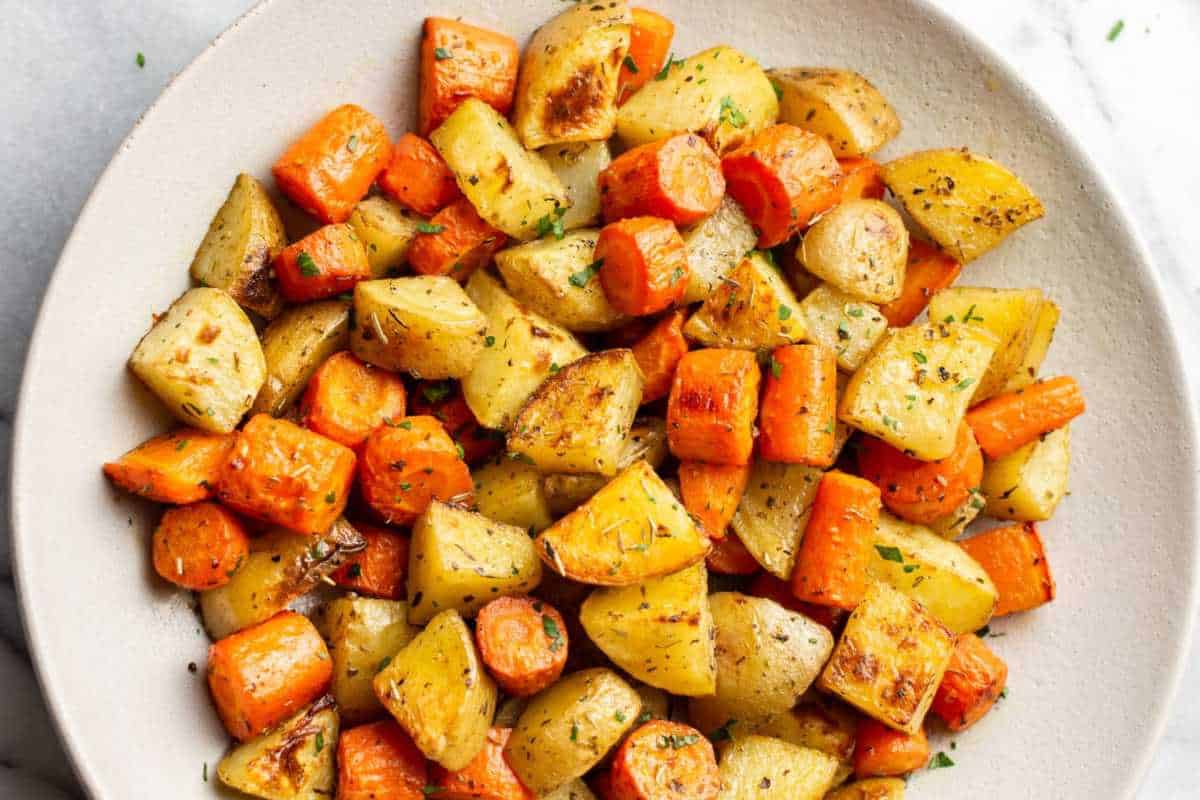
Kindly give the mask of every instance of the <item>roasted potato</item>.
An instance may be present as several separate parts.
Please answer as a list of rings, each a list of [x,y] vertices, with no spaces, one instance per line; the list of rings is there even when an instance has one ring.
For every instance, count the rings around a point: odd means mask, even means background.
[[[904,800],[906,783],[902,778],[873,778],[855,782],[840,788],[828,795],[824,800]]]
[[[1024,388],[1037,380],[1040,368],[1046,356],[1054,335],[1061,313],[1059,306],[1048,298],[1041,304],[1029,346],[1024,358],[1007,380],[1001,391],[1012,392]]]
[[[470,630],[457,612],[451,609],[436,615],[374,678],[373,687],[378,698],[427,758],[452,771],[464,768],[483,747],[497,704],[497,687],[483,667]]]
[[[763,568],[782,580],[790,580],[799,543],[804,531],[823,471],[816,467],[763,461],[754,461],[741,501],[731,521],[733,531]]]
[[[311,376],[331,355],[348,347],[350,336],[350,303],[340,300],[327,300],[289,308],[274,320],[262,334],[262,348],[266,363],[266,379],[249,410],[251,414],[265,413],[274,416],[282,416],[304,390]]]
[[[681,233],[687,252],[689,268],[688,285],[678,304],[685,305],[703,301],[716,291],[727,274],[734,269],[755,246],[757,238],[754,228],[738,203],[726,194],[716,212]]]
[[[467,294],[481,309],[487,320],[484,348],[471,371],[462,381],[464,399],[481,424],[491,429],[508,429],[515,417],[533,393],[552,372],[586,355],[588,351],[570,332],[520,305],[493,277],[479,270],[470,279],[466,288]]]
[[[966,264],[996,246],[1018,228],[1043,216],[1043,204],[1015,175],[997,162],[963,148],[922,151],[882,165],[881,179],[917,224],[938,244],[961,263]]]
[[[519,140],[516,132],[500,113],[479,99],[473,97],[466,100],[430,135],[430,139],[455,175],[457,184],[482,218],[494,227],[515,238],[525,240],[533,238],[537,232],[539,219],[552,217],[557,209],[566,209],[569,203],[561,181],[538,154],[526,150]]]
[[[580,610],[580,621],[589,638],[620,668],[637,679],[676,695],[697,696],[712,694],[717,686],[713,620],[708,606],[707,571],[702,563],[635,586],[595,589]]]
[[[817,220],[802,238],[795,258],[812,274],[853,296],[870,302],[885,303],[896,299],[902,291],[906,272],[909,236],[901,218],[894,208],[878,200],[866,198],[847,201],[836,206]]]
[[[580,777],[596,764],[636,721],[641,710],[641,700],[636,691],[610,669],[597,668],[572,673],[532,698],[513,730],[505,749],[505,756],[510,766],[524,784],[537,795],[545,795]]]
[[[527,457],[542,472],[556,472],[613,475],[618,471],[621,456],[641,400],[643,378],[632,350],[616,349],[588,355],[557,370],[536,390],[515,420],[508,437],[508,451]]]
[[[878,90],[863,76],[853,71],[838,69],[801,67],[768,70],[767,75],[780,94],[779,122],[791,124],[824,137],[839,158],[866,156],[881,148],[900,133],[901,123],[893,108]]]
[[[839,765],[835,758],[819,751],[764,736],[749,736],[737,740],[723,752],[720,760],[721,790],[717,800],[821,800],[832,786]]]
[[[570,206],[560,220],[567,231],[592,225],[600,219],[601,205],[598,180],[600,174],[612,161],[607,141],[567,143],[543,147],[539,152],[551,169],[563,184]]]
[[[967,528],[985,507],[986,502],[982,492],[974,488],[965,502],[952,513],[928,524],[929,529],[945,539],[956,539],[964,533]]]
[[[596,796],[582,779],[575,778],[552,792],[540,796],[539,800],[597,800]]]
[[[852,373],[857,369],[887,329],[888,323],[875,305],[860,300],[827,283],[823,283],[810,292],[800,303],[800,311],[805,321],[808,340],[821,345],[836,352],[839,369]]]
[[[767,350],[802,340],[806,334],[804,322],[799,312],[799,302],[784,278],[760,251],[755,251],[745,257],[738,266],[721,279],[721,284],[689,319],[682,330],[687,337],[706,346],[758,350]]]
[[[618,459],[618,470],[623,470],[637,461],[644,460],[654,469],[658,469],[666,459],[668,450],[665,419],[660,418],[642,418],[635,421]],[[546,498],[552,515],[563,515],[572,511],[591,497],[608,483],[609,477],[597,474],[560,474],[544,475],[543,482]]]
[[[1008,455],[986,464],[981,489],[986,500],[985,514],[994,518],[1023,521],[1041,521],[1049,519],[1067,492],[1070,456],[1070,431],[1068,425],[1043,436]]]
[[[213,219],[195,255],[190,268],[191,277],[201,285],[223,290],[242,306],[268,319],[272,319],[282,310],[283,302],[272,279],[273,259],[288,244],[283,224],[267,192],[257,179],[245,173],[238,175],[229,194]]]
[[[793,709],[773,715],[761,721],[726,726],[726,730],[733,739],[747,735],[767,736],[828,754],[839,761],[833,784],[839,784],[852,774],[857,725],[861,717],[846,706],[817,692],[809,692],[809,698]]]
[[[266,365],[261,344],[250,320],[229,294],[214,288],[193,288],[179,297],[138,343],[129,360],[129,368],[182,422],[204,430],[219,433],[231,432],[250,408],[266,378]]]
[[[628,318],[621,314],[610,304],[596,275],[597,269],[593,258],[598,231],[589,229],[573,231],[560,240],[550,237],[503,250],[496,255],[495,263],[509,291],[517,301],[571,331],[590,332],[609,330],[627,322]]]
[[[877,437],[921,460],[936,460],[947,457],[952,450],[975,384],[982,378],[996,348],[995,336],[978,327],[954,323],[935,322],[922,325],[890,329],[851,378],[840,401],[839,419],[860,430]]]
[[[350,594],[336,598],[329,603],[324,614],[333,665],[332,693],[342,718],[347,723],[362,722],[383,714],[384,710],[373,690],[372,681],[384,663],[413,639],[418,629],[407,622],[407,604],[400,601],[362,597]]]
[[[416,377],[428,379],[461,378],[469,374],[485,346],[486,317],[454,279],[442,276],[414,276],[387,280],[364,281],[357,284],[354,293],[355,324],[351,336],[351,349],[360,359],[385,369],[408,372]]]
[[[666,138],[675,133],[696,132],[703,136],[719,155],[740,146],[777,121],[779,105],[775,89],[757,62],[747,55],[729,46],[718,46],[699,53],[685,60],[668,63],[663,79],[649,81],[621,106],[617,115],[616,132],[623,143],[630,147]]]
[[[927,612],[919,603],[884,583],[876,581],[869,584],[864,600],[852,613],[835,648],[818,681],[819,689],[833,694],[887,726],[911,735],[919,730],[953,651],[956,636]]]
[[[408,251],[419,232],[419,226],[426,221],[417,214],[382,196],[371,196],[358,203],[348,221],[365,248],[372,275],[376,279],[388,277],[406,264]]]
[[[266,733],[236,746],[217,764],[217,776],[223,784],[242,793],[267,800],[319,800],[333,796],[337,773],[335,763],[335,754],[340,728],[338,714],[332,697],[325,696]]]
[[[515,98],[514,124],[525,146],[530,149],[562,143],[601,140],[611,138],[616,125],[616,99],[618,78],[630,41],[632,16],[625,0],[611,0],[607,3],[576,3],[537,29],[524,51]]]
[[[541,578],[542,564],[525,529],[491,520],[481,515],[434,500],[413,526],[410,548],[408,577],[409,621],[420,625],[448,608],[470,617],[495,597],[526,594],[537,586]]]
[[[519,460],[502,456],[472,471],[477,509],[484,517],[518,527],[524,530],[536,532],[548,527],[553,521],[541,473],[536,467]]]

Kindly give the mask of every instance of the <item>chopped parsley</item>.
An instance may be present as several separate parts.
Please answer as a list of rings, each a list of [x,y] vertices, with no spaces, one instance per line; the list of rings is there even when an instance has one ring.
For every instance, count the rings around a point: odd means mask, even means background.
[[[637,718],[636,722],[639,724],[644,724],[652,719],[652,713],[648,710],[643,710]]]
[[[175,448],[176,452],[181,451],[187,447],[190,441],[186,439],[181,439],[176,443]]]
[[[361,577],[362,571],[361,563],[354,563],[349,566],[347,574],[350,579],[357,579]]]
[[[778,308],[778,316],[779,320],[788,320],[792,315],[792,308],[789,306],[781,303]]]
[[[325,495],[325,502],[330,505],[335,504],[337,500],[337,496],[336,492],[331,491]]]
[[[623,60],[624,65],[632,74],[636,74],[640,71],[635,61],[630,55],[626,55]]]
[[[963,379],[952,388],[952,391],[958,392],[964,390],[974,383],[974,379],[969,377]]]
[[[564,646],[564,642],[562,634],[555,620],[548,615],[542,614],[542,626],[545,633],[550,640],[550,648],[551,652],[556,652]]]
[[[984,321],[984,317],[974,314],[977,305],[972,304],[967,311],[963,318],[963,323],[969,323],[973,320],[980,321],[980,322]]]
[[[619,723],[623,723],[627,717],[623,712],[618,710],[614,714],[614,720]]]
[[[1113,25],[1109,31],[1106,38],[1110,42],[1115,41],[1122,33],[1125,27],[1125,23],[1123,19],[1118,19]]]
[[[736,724],[737,720],[731,718],[722,725],[711,732],[708,737],[713,743],[732,739],[732,734],[730,729]]]
[[[434,52],[436,60],[440,61],[454,58],[453,53],[448,49],[441,47],[437,47]]]
[[[537,220],[537,236],[540,238],[552,235],[558,240],[565,238],[565,229],[562,220],[563,216],[566,214],[567,208],[558,204],[550,214],[545,215]]]
[[[923,352],[919,351],[915,351],[911,354],[916,362],[923,365],[928,363],[927,356]]]
[[[899,548],[892,546],[880,545],[876,544],[875,548],[878,553],[884,560],[904,564],[903,555]]]
[[[146,59],[143,53],[139,51],[136,55],[136,63],[139,68],[144,68],[146,63]]]
[[[739,128],[743,127],[747,124],[747,120],[743,113],[737,108],[731,96],[726,95],[720,100],[720,109],[719,122],[726,122],[735,128]]]
[[[489,348],[494,346],[496,340],[494,335],[487,335],[484,340],[485,346]]]
[[[578,741],[579,728],[577,723],[573,721],[570,733],[570,739],[573,743]]]
[[[431,796],[437,793],[444,791],[444,788],[434,785],[425,785],[422,789],[423,795],[427,796]]]
[[[768,367],[771,374],[774,378],[778,379],[781,377],[783,369],[783,365],[771,356],[768,358]]]
[[[668,735],[660,736],[658,742],[658,748],[663,749],[669,748],[677,750],[694,744],[698,742],[700,737],[695,734],[680,735],[676,734],[670,734]]]
[[[943,751],[939,751],[929,762],[928,769],[932,770],[936,769],[947,768],[955,766],[955,762]]]
[[[570,285],[580,288],[584,288],[598,273],[604,262],[604,259],[598,259],[587,266],[583,269],[570,275],[569,280]]]
[[[302,276],[310,278],[320,275],[320,270],[309,253],[305,251],[301,251],[298,255],[296,261],[297,265]]]
[[[418,233],[423,234],[438,234],[446,230],[444,225],[426,222],[422,222],[418,224],[417,229]]]
[[[426,400],[431,403],[437,403],[445,399],[451,393],[452,389],[447,384],[438,382],[426,385],[422,387],[422,393]]]
[[[553,361],[549,368],[549,375],[556,375],[561,370],[561,366]]]
[[[771,85],[775,93],[778,100],[782,100],[784,93],[782,89],[775,81],[771,81]]]
[[[655,81],[662,81],[666,79],[672,66],[681,65],[684,63],[684,59],[675,59],[674,53],[671,53],[663,67],[655,76]]]
[[[325,744],[323,731],[317,731],[315,738],[315,752],[320,753],[324,748]]]
[[[357,149],[358,137],[356,134],[352,134],[348,139],[346,146],[346,148],[349,152],[354,153]]]
[[[849,316],[855,318],[860,318],[864,316],[864,312],[863,308],[855,306],[845,309],[845,313]]]

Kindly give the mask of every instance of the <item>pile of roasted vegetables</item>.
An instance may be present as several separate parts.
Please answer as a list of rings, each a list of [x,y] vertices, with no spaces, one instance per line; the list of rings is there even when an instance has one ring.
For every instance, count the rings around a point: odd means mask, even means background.
[[[206,672],[216,710],[236,744],[215,769],[224,785],[269,800],[517,799],[885,800],[903,797],[908,772],[954,764],[946,752],[931,756],[925,727],[962,731],[1004,696],[1008,668],[986,640],[989,620],[1050,602],[1055,588],[1036,523],[1049,519],[1067,490],[1070,422],[1085,406],[1074,379],[1038,377],[1060,310],[1040,289],[952,287],[964,267],[1044,212],[1036,196],[1002,165],[964,149],[925,151],[882,162],[870,157],[901,131],[896,111],[863,76],[837,68],[766,69],[729,45],[675,59],[668,19],[618,1],[573,4],[535,33],[523,55],[510,37],[446,18],[424,21],[418,129],[393,142],[383,122],[355,104],[333,109],[286,148],[273,168],[274,185],[309,227],[286,231],[268,188],[240,174],[190,265],[195,282],[138,342],[129,367],[184,424],[104,466],[115,485],[168,507],[152,537],[153,566],[163,579],[195,593],[212,644]],[[977,516],[1007,521],[958,542]]]

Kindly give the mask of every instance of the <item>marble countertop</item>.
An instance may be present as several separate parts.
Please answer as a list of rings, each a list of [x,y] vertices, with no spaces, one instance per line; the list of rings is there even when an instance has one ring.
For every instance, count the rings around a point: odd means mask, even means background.
[[[42,291],[80,207],[123,136],[169,80],[255,0],[0,0],[6,43],[0,50],[0,151],[0,207],[8,227],[0,241],[0,330],[0,467],[7,474],[12,419],[24,352]],[[1001,4],[974,0],[934,0],[999,50],[1059,113],[1116,185],[1155,257],[1167,293],[1172,318],[1191,347],[1200,343],[1200,272],[1194,267],[1200,248],[1200,226],[1193,221],[1200,168],[1192,150],[1200,122],[1200,5],[1196,0],[1013,0]],[[41,800],[82,797],[43,706],[25,648],[10,567],[7,480],[0,487],[0,753],[0,796]],[[1200,635],[1170,723],[1138,800],[1181,800],[1195,797],[1200,748]],[[1187,379],[1200,397],[1200,360],[1192,358]],[[136,65],[137,53],[145,53],[145,67]]]

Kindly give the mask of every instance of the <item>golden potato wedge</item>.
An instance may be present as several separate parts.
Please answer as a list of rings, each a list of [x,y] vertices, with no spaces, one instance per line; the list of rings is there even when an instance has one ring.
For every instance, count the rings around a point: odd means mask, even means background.
[[[483,666],[470,630],[457,612],[451,609],[436,615],[374,678],[373,687],[378,698],[426,757],[452,771],[464,768],[483,747],[497,704],[497,687]]]
[[[552,792],[540,796],[539,800],[597,800],[596,796],[582,779],[575,778]]]
[[[601,204],[598,179],[600,174],[611,162],[611,155],[607,141],[567,143],[543,147],[539,152],[554,173],[563,184],[570,206],[561,219],[564,230],[568,231],[593,225],[600,220]]]
[[[900,133],[901,123],[895,111],[881,93],[863,76],[853,71],[840,69],[799,67],[768,70],[767,75],[780,94],[779,122],[791,124],[824,137],[839,158],[866,156],[881,148]]]
[[[863,198],[840,203],[817,220],[803,237],[795,257],[811,274],[860,299],[877,303],[885,303],[898,298],[903,288],[906,272],[909,235],[898,212],[887,204],[875,199]]]
[[[986,503],[984,496],[978,489],[972,489],[969,496],[960,507],[947,516],[935,520],[928,525],[929,529],[938,535],[946,539],[956,539],[961,536],[984,508]]]
[[[716,212],[681,233],[686,247],[689,267],[688,285],[679,302],[680,305],[688,305],[705,300],[717,290],[725,276],[741,263],[746,253],[755,248],[757,237],[753,226],[738,203],[726,194]]]
[[[951,452],[974,387],[984,375],[996,348],[995,336],[978,327],[954,323],[936,323],[889,329],[849,382],[839,404],[839,419],[860,430],[877,437],[921,460],[936,460],[947,457]]]
[[[888,323],[875,305],[865,302],[825,282],[810,292],[800,303],[800,311],[805,321],[808,341],[819,344],[836,352],[838,368],[851,373],[856,370],[886,331]]]
[[[1037,380],[1040,368],[1046,356],[1054,335],[1061,313],[1059,306],[1047,298],[1039,308],[1036,321],[1025,356],[1006,381],[1000,393],[1013,392],[1025,388]]]
[[[855,782],[840,788],[828,795],[824,800],[904,800],[906,783],[902,778],[872,778]]]
[[[783,580],[790,580],[796,552],[810,512],[823,471],[814,467],[765,461],[761,459],[753,462],[746,489],[731,521],[731,527],[756,560],[770,573]]]
[[[1058,505],[1066,494],[1068,485],[1070,456],[1070,426],[1064,426],[1043,436],[1008,455],[986,464],[981,489],[986,500],[985,514],[994,518],[1021,521],[1042,521],[1050,519]]]
[[[264,330],[261,342],[266,364],[266,378],[250,409],[251,415],[263,413],[281,417],[304,391],[309,380],[323,362],[335,353],[349,346],[351,304],[342,300],[327,300],[288,308]]]
[[[766,718],[760,721],[729,725],[725,729],[734,739],[747,735],[767,736],[827,754],[839,760],[833,785],[841,784],[853,771],[853,759],[859,715],[843,704],[817,692],[809,692],[808,697],[795,708]]]
[[[653,469],[659,469],[669,453],[665,419],[650,417],[635,420],[618,459],[618,470],[623,470],[639,460],[645,460]],[[543,476],[543,485],[551,513],[559,516],[569,513],[591,497],[608,483],[609,477],[597,474],[573,474],[558,473]]]
[[[264,734],[234,747],[217,765],[217,777],[224,785],[250,796],[272,800],[319,800],[333,796],[337,774],[335,760],[340,723],[333,699],[327,695]]]
[[[764,736],[749,736],[737,740],[723,752],[719,763],[722,786],[717,800],[821,800],[832,786],[839,765],[835,758],[819,751]]]
[[[743,259],[740,264],[721,280],[721,284],[689,319],[683,329],[685,336],[706,346],[758,350],[767,350],[802,340],[806,334],[804,322],[799,312],[799,303],[783,276],[760,251],[754,251]]]
[[[484,517],[534,532],[539,531],[549,526],[553,520],[541,473],[536,467],[519,460],[502,456],[472,471],[477,509]]]
[[[1005,167],[994,161],[963,148],[923,151],[883,164],[880,174],[884,183],[918,225],[938,244],[961,263],[965,265],[997,245],[1018,228],[1044,216],[1043,204],[1024,183]]]
[[[397,272],[406,263],[409,249],[419,233],[419,226],[428,221],[415,213],[382,196],[373,196],[360,201],[353,210],[348,222],[365,247],[372,276],[377,279],[389,277]]]
[[[885,725],[910,735],[919,730],[953,651],[956,636],[927,612],[919,603],[885,583],[876,581],[870,583],[863,601],[852,613],[835,648],[818,681],[818,688],[835,695]]]
[[[393,655],[410,642],[419,630],[407,622],[407,603],[400,601],[362,597],[351,594],[331,600],[326,609],[325,618],[328,628],[329,649],[333,667],[331,691],[343,721],[356,724],[383,715],[384,711],[372,687],[374,677]]]

